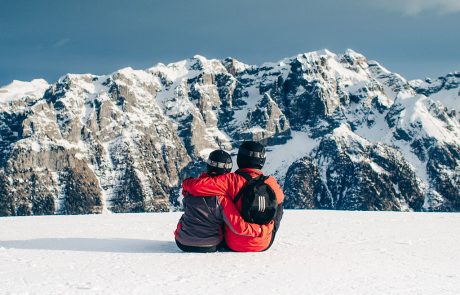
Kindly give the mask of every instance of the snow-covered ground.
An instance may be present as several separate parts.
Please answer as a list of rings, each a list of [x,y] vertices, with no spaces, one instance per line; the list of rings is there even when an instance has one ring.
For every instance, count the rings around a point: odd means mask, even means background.
[[[137,214],[0,218],[0,294],[460,294],[460,214],[373,212],[293,211],[287,210],[277,240],[269,251],[261,253],[231,253],[193,254],[180,252],[176,247],[172,234],[181,213]]]

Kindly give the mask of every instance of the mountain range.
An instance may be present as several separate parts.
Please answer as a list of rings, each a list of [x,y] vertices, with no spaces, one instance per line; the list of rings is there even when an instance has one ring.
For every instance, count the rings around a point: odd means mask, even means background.
[[[146,70],[122,69],[108,75],[68,74],[52,84],[40,79],[29,82],[14,81],[0,90],[0,215],[84,214],[108,212],[158,212],[178,209],[181,180],[205,170],[205,158],[214,149],[221,148],[235,154],[242,140],[255,140],[267,145],[267,160],[264,172],[275,176],[285,190],[285,208],[308,209],[422,211],[460,211],[460,71],[439,78],[409,81],[351,49],[340,55],[322,50],[302,54],[258,66],[248,65],[233,58],[218,60],[199,56],[167,65],[159,64]]]

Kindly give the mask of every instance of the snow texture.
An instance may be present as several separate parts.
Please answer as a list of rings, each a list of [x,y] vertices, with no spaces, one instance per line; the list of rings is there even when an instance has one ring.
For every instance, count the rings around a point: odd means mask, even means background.
[[[7,102],[16,100],[28,96],[34,98],[38,98],[42,96],[46,89],[50,86],[45,80],[41,79],[35,79],[30,82],[26,82],[15,80],[11,83],[5,86],[0,88],[0,102]]]
[[[460,280],[458,264],[460,256],[460,214],[375,212],[300,211],[287,210],[275,243],[269,251],[258,253],[235,253],[229,252],[205,254],[183,253],[175,245],[172,234],[181,213],[129,214],[112,214],[77,216],[17,217],[0,219],[0,294],[248,294],[460,294]]]

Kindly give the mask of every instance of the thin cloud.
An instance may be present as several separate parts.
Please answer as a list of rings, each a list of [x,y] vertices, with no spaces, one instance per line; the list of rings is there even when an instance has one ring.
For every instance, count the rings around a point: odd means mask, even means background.
[[[375,0],[370,2],[368,2],[391,11],[395,11],[400,12],[406,15],[410,15],[414,16],[423,12],[434,12],[440,14],[460,13],[460,0]]]
[[[51,46],[54,48],[59,48],[67,44],[70,40],[70,38],[64,38],[62,39],[61,39],[56,42]]]

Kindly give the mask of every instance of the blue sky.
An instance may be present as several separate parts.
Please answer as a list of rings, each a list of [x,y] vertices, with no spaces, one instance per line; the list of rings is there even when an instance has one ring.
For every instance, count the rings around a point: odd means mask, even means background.
[[[145,68],[150,67],[159,62],[168,63],[200,54],[210,58],[224,58],[230,56],[249,64],[259,64],[265,61],[274,61],[300,53],[326,48],[339,54],[349,47],[410,79],[439,76],[460,69],[460,0],[324,0],[320,1],[294,0],[277,1],[241,0],[224,1],[216,0],[171,0],[167,1],[141,0],[120,1],[116,0],[60,0],[0,0],[0,85],[9,84],[13,79],[26,80],[42,77],[52,83],[65,73],[81,73],[108,74],[122,67]]]

